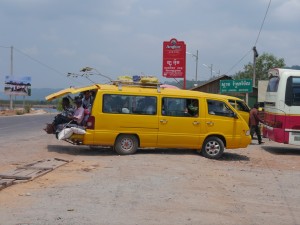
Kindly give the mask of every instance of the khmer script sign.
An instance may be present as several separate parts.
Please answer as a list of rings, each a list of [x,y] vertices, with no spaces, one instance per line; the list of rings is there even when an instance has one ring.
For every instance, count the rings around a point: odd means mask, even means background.
[[[220,93],[228,93],[232,92],[241,93],[249,93],[253,92],[253,90],[252,79],[243,79],[239,80],[220,80]]]

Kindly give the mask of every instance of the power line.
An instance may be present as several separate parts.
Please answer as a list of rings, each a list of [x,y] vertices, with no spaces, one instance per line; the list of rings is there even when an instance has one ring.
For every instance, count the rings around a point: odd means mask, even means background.
[[[19,53],[27,57],[37,63],[53,71],[61,76],[66,77],[66,74],[63,73],[48,65],[40,61],[25,53],[17,48],[13,47],[13,49],[17,51]],[[72,78],[68,78],[71,79],[77,83],[79,84],[83,84],[84,83],[77,81],[79,80]],[[2,48],[12,48],[12,46],[9,47],[5,46],[0,46]]]
[[[257,38],[254,45],[255,47],[257,43],[260,36],[260,34],[262,30],[266,17],[270,6],[272,0],[270,0],[266,11],[265,14],[264,18],[259,31]]]
[[[66,77],[65,74],[64,74],[61,72],[53,68],[38,60],[25,53],[18,49],[14,47],[15,50],[20,53],[24,55],[32,60],[45,67],[57,73],[58,74],[63,76]]]
[[[256,45],[260,36],[262,30],[267,14],[270,7],[271,3],[272,0],[270,0],[265,14],[264,17],[264,18],[261,25],[258,35],[253,48],[248,51],[242,58],[229,69],[227,73],[224,74],[227,74],[241,62],[253,49]]]
[[[251,48],[242,58],[229,69],[225,74],[227,74],[234,68],[248,55],[249,55],[249,54],[252,50]]]

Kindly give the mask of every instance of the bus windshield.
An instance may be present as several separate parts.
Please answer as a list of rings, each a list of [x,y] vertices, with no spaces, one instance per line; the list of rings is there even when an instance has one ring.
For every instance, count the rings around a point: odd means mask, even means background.
[[[267,92],[277,92],[278,88],[279,81],[279,77],[275,76],[275,77],[270,78],[267,89]]]

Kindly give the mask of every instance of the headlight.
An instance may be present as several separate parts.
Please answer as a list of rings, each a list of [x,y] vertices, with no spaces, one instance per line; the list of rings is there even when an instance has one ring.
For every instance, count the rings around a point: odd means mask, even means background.
[[[246,136],[249,136],[250,134],[250,130],[247,130],[245,133]]]

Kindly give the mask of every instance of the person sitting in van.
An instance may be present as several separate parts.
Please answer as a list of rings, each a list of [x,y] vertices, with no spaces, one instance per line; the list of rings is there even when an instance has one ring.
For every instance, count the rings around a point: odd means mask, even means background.
[[[82,106],[84,109],[84,118],[82,122],[82,125],[85,125],[91,113],[93,101],[94,100],[92,94],[92,92],[90,91],[85,91],[84,93],[84,97],[82,99]]]
[[[62,124],[69,123],[72,119],[75,109],[74,108],[70,103],[70,101],[68,97],[64,97],[62,100],[62,112],[55,116],[55,117],[52,123],[51,124],[47,124],[46,128],[44,128],[45,131],[50,134],[55,132],[60,124]]]
[[[156,106],[155,99],[152,97],[146,97],[145,100],[145,107],[146,105],[145,113],[151,115],[157,114],[156,113]]]
[[[198,101],[196,100],[191,100],[191,103],[188,105],[187,110],[187,114],[188,112],[191,116],[196,117],[198,116]]]
[[[82,105],[84,109],[89,109],[87,110],[91,111],[92,103],[93,103],[93,99],[90,91],[85,91],[84,93],[84,97],[82,99]]]
[[[112,112],[112,96],[108,94],[104,94],[106,95],[103,95],[103,112],[109,113]]]
[[[84,116],[84,108],[82,106],[82,100],[78,97],[76,98],[75,99],[76,109],[72,117],[71,118],[74,122],[74,123],[78,125],[82,125],[82,123]]]

